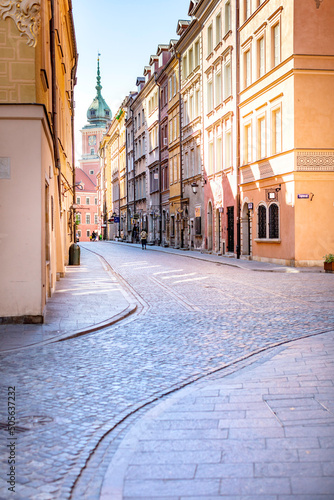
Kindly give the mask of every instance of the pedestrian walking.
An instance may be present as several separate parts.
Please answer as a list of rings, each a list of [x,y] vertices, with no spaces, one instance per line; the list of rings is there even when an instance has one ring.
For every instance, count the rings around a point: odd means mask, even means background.
[[[147,239],[147,232],[144,230],[142,230],[140,234],[141,241],[142,247],[142,249],[146,249]]]

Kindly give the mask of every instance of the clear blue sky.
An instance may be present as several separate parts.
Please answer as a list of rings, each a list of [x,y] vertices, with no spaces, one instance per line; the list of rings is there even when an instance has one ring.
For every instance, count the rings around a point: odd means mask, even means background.
[[[177,39],[176,30],[178,19],[188,19],[188,11],[190,0],[94,0],[72,0],[75,28],[79,58],[75,96],[76,106],[75,111],[76,165],[81,155],[81,143],[79,130],[87,123],[86,112],[96,94],[97,55],[100,51],[100,62],[102,94],[114,115],[125,96],[131,91],[136,89],[136,82],[137,76],[142,76],[144,67],[149,61],[150,56],[156,53],[158,44],[168,44],[171,39]]]

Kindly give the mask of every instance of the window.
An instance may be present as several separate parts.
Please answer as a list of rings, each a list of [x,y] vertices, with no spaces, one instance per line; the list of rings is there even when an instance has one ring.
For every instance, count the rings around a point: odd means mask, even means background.
[[[176,140],[177,138],[177,117],[176,115],[173,119],[173,140]]]
[[[94,170],[90,170],[89,173],[90,175],[94,175]]]
[[[219,132],[219,135],[216,136],[216,155],[215,170],[216,172],[220,172],[222,169],[222,138]]]
[[[81,230],[77,230],[77,235],[79,239],[81,236]]]
[[[91,217],[89,213],[87,213],[86,216],[86,224],[90,224],[91,222]]]
[[[174,182],[177,182],[178,180],[178,158],[176,155],[174,158]]]
[[[98,224],[98,214],[94,214],[94,223],[97,224]]]
[[[86,233],[86,235],[89,239],[90,235],[90,230],[87,230]]]
[[[198,39],[195,43],[194,48],[195,65],[195,69],[200,63],[200,50],[199,41]]]
[[[214,93],[215,91],[214,100],[214,106],[217,107],[221,102],[221,83],[222,85],[221,78],[221,73],[220,71],[215,74],[215,86]]]
[[[183,79],[186,79],[188,74],[187,71],[187,55],[184,55],[183,58],[182,63],[183,61],[182,68],[182,73]]]
[[[81,200],[80,196],[77,196],[76,199],[76,203],[80,205],[81,204]]]
[[[267,219],[266,221],[267,212],[266,208],[263,204],[258,207],[258,238],[266,238],[266,233]]]
[[[228,0],[225,4],[225,33],[227,33],[231,28],[231,5],[230,0]]]
[[[282,137],[281,116],[281,108],[273,110],[272,115],[272,154],[277,154],[281,152],[282,148]]]
[[[213,104],[212,85],[212,76],[207,82],[207,112],[208,114],[211,110],[212,112]]]
[[[264,36],[263,36],[258,40],[257,44],[258,50],[258,77],[261,78],[265,73],[265,49]]]
[[[212,24],[208,27],[207,32],[207,55],[208,57],[211,53],[213,49],[213,33]]]
[[[262,159],[266,157],[266,136],[265,121],[265,117],[263,117],[258,120],[258,158]]]
[[[212,137],[208,145],[208,173],[209,175],[213,173],[213,156],[214,152],[213,147],[213,142]]]
[[[227,99],[231,94],[231,89],[232,85],[231,78],[231,62],[229,61],[225,64],[224,69],[224,99]]]
[[[251,83],[251,53],[249,48],[244,54],[244,87],[246,87],[250,85]]]
[[[198,117],[200,113],[200,90],[198,87],[195,92],[195,107],[194,111],[195,117]]]
[[[82,218],[81,219],[81,214],[82,213],[78,212],[76,214],[76,222],[77,220],[78,224],[81,224]]]
[[[231,131],[226,131],[225,134],[225,168],[229,168],[231,165]]]
[[[252,159],[252,135],[251,126],[249,123],[244,129],[244,163],[251,163]]]
[[[272,239],[278,239],[279,237],[279,209],[277,204],[273,203],[269,206],[269,238]]]
[[[94,148],[91,148],[91,155],[94,155],[95,153],[95,152]]]
[[[215,21],[216,27],[216,33],[215,44],[216,46],[221,42],[222,38],[221,20],[221,14],[219,13],[216,17]]]
[[[196,147],[195,158],[195,175],[198,174],[200,174],[202,169],[201,160],[201,148],[198,144]]]
[[[188,152],[185,153],[184,170],[184,177],[185,179],[189,177],[189,156]]]
[[[280,25],[278,22],[272,29],[272,65],[273,67],[277,66],[280,62],[281,58],[280,51]]]
[[[245,17],[245,20],[249,18],[251,14],[251,0],[244,0]]]
[[[97,205],[98,204],[98,200],[96,196],[94,200],[95,205]]]
[[[189,74],[192,73],[194,68],[193,63],[193,48],[190,48],[189,50],[188,57],[189,73]]]
[[[90,198],[88,197],[86,197],[86,205],[89,205],[90,203]]]
[[[191,149],[190,152],[190,157],[189,172],[189,176],[191,177],[195,175],[195,156],[194,149]]]

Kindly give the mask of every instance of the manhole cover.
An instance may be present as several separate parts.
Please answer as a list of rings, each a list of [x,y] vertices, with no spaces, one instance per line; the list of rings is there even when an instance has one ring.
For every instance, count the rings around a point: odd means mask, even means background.
[[[51,417],[40,415],[36,415],[34,416],[26,416],[20,417],[17,421],[20,426],[20,424],[28,428],[32,428],[36,426],[49,424],[50,423],[54,421]]]

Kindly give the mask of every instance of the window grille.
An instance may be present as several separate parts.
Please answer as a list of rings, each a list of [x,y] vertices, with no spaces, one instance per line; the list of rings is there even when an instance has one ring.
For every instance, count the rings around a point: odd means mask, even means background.
[[[279,237],[279,212],[278,205],[274,204],[271,204],[269,208],[269,238],[274,239],[278,239]]]
[[[266,238],[266,208],[264,205],[260,205],[258,211],[258,238]]]

